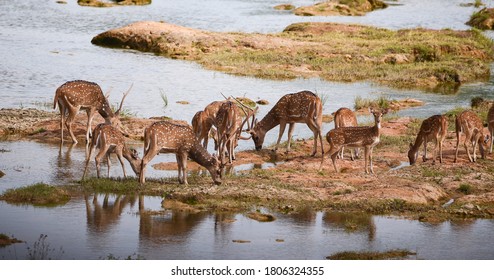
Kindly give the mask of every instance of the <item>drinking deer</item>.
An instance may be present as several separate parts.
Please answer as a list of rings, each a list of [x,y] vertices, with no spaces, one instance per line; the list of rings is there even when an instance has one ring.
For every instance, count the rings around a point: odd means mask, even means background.
[[[333,113],[334,117],[334,124],[335,128],[342,127],[347,127],[358,126],[358,124],[357,119],[355,114],[352,110],[343,107],[343,108],[338,109],[337,111]],[[355,148],[354,150],[350,150],[351,152],[351,159],[353,162],[354,158],[354,151],[355,153],[355,157],[358,157],[359,153],[359,149]],[[342,159],[344,158],[344,148],[343,146],[339,154],[339,158]]]
[[[67,82],[60,86],[56,91],[53,108],[56,109],[57,103],[60,110],[61,116],[60,122],[61,134],[61,141],[63,144],[63,132],[64,122],[74,143],[78,143],[78,142],[72,130],[72,124],[77,114],[81,109],[86,111],[88,118],[86,132],[86,142],[88,145],[91,131],[91,123],[96,111],[105,119],[105,123],[114,125],[118,127],[120,126],[119,115],[121,111],[124,100],[132,87],[124,94],[119,109],[115,112],[113,112],[106,97],[104,95],[99,85],[95,83],[81,80],[76,80]]]
[[[320,98],[315,94],[309,91],[300,91],[302,92],[288,94],[283,96],[260,122],[252,121],[253,128],[249,131],[255,144],[255,148],[259,151],[262,147],[266,133],[278,125],[280,125],[279,136],[274,150],[277,150],[282,136],[284,132],[286,124],[289,124],[288,137],[287,152],[289,152],[291,139],[295,123],[306,123],[314,134],[314,142],[313,151],[311,156],[315,156],[317,149],[317,142],[319,138],[321,146],[321,154],[324,155],[322,136],[321,132],[322,126],[322,103]]]
[[[488,128],[490,135],[490,147],[489,151],[491,154],[493,149],[494,135],[494,103],[490,108],[488,112],[487,119],[488,124]]]
[[[476,147],[478,143],[481,156],[484,160],[485,156],[485,146],[489,140],[489,136],[487,134],[484,138],[483,124],[482,121],[478,115],[474,111],[466,110],[456,116],[455,124],[455,128],[457,139],[456,151],[455,156],[454,162],[457,162],[458,153],[460,141],[460,134],[463,133],[465,134],[464,146],[468,156],[470,162],[476,162]],[[468,148],[468,141],[472,145],[473,151],[473,158]]]
[[[82,179],[86,177],[87,170],[92,152],[95,147],[99,148],[99,152],[94,159],[96,163],[96,170],[98,178],[100,177],[100,167],[101,159],[106,155],[108,170],[108,177],[110,177],[110,154],[115,153],[122,166],[124,177],[127,178],[123,158],[127,159],[135,173],[138,177],[141,170],[141,160],[136,150],[132,149],[129,149],[125,143],[125,138],[121,131],[110,124],[100,123],[93,129],[93,138],[91,138],[91,144],[89,147],[89,155],[86,160],[86,165]]]
[[[336,165],[336,158],[338,153],[342,147],[351,147],[355,148],[360,147],[364,148],[365,168],[365,172],[368,173],[368,162],[369,164],[371,173],[374,173],[373,169],[372,156],[373,149],[380,141],[380,133],[382,116],[388,113],[388,109],[376,110],[370,107],[370,112],[373,114],[375,122],[375,126],[345,127],[341,127],[331,130],[326,134],[326,138],[330,145],[328,153],[332,160],[335,171],[339,173],[339,171]],[[322,159],[320,169],[322,169],[323,161]]]
[[[124,176],[126,179],[126,172],[123,160],[123,158],[127,159],[136,175],[139,176],[141,165],[141,161],[136,150],[134,149],[129,149],[125,143],[125,138],[122,132],[110,124],[102,123],[97,125],[93,131],[93,135],[89,150],[89,154],[86,160],[85,168],[82,179],[84,179],[87,171],[92,152],[95,147],[99,148],[99,153],[95,156],[95,160],[97,171],[97,177],[100,178],[100,163],[103,156],[106,156],[108,169],[108,178],[110,173],[110,154],[115,152],[122,166]]]
[[[178,178],[180,184],[188,184],[187,179],[187,156],[195,161],[209,171],[215,184],[221,184],[221,167],[219,161],[215,156],[211,156],[204,147],[200,144],[190,126],[181,124],[174,123],[169,121],[162,121],[154,123],[145,129],[144,134],[144,155],[142,160],[140,176],[140,183],[145,184],[145,169],[147,164],[159,153],[175,153],[178,166]]]
[[[424,148],[424,153],[422,158],[425,163],[427,156],[427,143],[433,141],[435,142],[435,146],[433,150],[433,162],[434,164],[437,156],[437,151],[439,148],[439,160],[442,164],[442,148],[443,142],[447,133],[448,124],[447,117],[442,115],[433,115],[422,122],[414,144],[410,143],[409,147],[408,156],[410,165],[413,165],[416,161],[418,157],[419,149],[423,142]]]

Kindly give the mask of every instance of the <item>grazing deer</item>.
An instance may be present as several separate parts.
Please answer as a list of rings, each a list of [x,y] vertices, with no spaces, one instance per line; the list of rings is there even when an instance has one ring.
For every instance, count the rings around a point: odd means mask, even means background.
[[[314,143],[312,156],[316,155],[318,138],[321,145],[321,154],[324,155],[322,136],[321,132],[322,126],[322,103],[320,98],[315,94],[309,91],[301,91],[301,92],[284,95],[267,114],[260,122],[252,121],[253,128],[249,131],[255,144],[255,148],[259,151],[262,147],[266,133],[278,125],[280,125],[279,136],[274,150],[277,150],[282,136],[284,132],[286,124],[289,124],[288,137],[287,152],[289,152],[291,139],[295,123],[306,123],[314,134]]]
[[[193,130],[199,142],[203,141],[203,147],[207,150],[208,142],[208,138],[213,138],[214,142],[214,149],[218,150],[217,135],[216,129],[212,127],[212,120],[208,116],[208,112],[200,110],[193,117],[191,122]]]
[[[481,156],[484,160],[485,154],[486,145],[489,139],[488,135],[484,136],[483,125],[482,121],[478,115],[472,111],[468,110],[463,112],[456,116],[455,124],[455,128],[457,139],[457,143],[455,157],[454,162],[457,162],[458,153],[460,141],[460,134],[463,133],[465,134],[464,146],[468,156],[470,162],[476,162],[476,147],[478,143]],[[473,158],[468,148],[469,141],[473,148]]]
[[[326,134],[326,138],[330,145],[328,153],[332,160],[335,171],[339,173],[339,171],[336,165],[336,157],[341,148],[345,146],[355,148],[360,147],[364,148],[365,166],[365,172],[368,173],[368,161],[369,163],[371,173],[374,173],[373,169],[372,156],[373,149],[380,141],[380,133],[382,116],[388,113],[388,109],[380,110],[375,110],[371,108],[370,111],[374,116],[375,124],[374,126],[346,127],[341,127],[331,130]],[[322,169],[323,161],[322,159],[320,169]]]
[[[97,171],[97,177],[100,178],[100,164],[102,157],[106,155],[107,159],[108,173],[108,178],[110,173],[110,154],[115,152],[122,166],[124,176],[126,179],[126,172],[123,160],[123,158],[127,159],[136,175],[139,176],[141,165],[141,161],[136,150],[128,148],[125,143],[125,137],[118,129],[109,124],[102,123],[97,125],[93,131],[93,137],[90,145],[88,157],[86,161],[85,168],[82,179],[84,179],[87,171],[92,152],[95,147],[99,147],[99,151],[95,158],[95,160]]]
[[[493,149],[494,135],[494,103],[490,108],[488,112],[487,119],[488,124],[488,128],[490,135],[490,147],[489,151],[491,154]]]
[[[342,127],[353,127],[358,126],[357,119],[355,114],[352,110],[343,107],[343,108],[338,109],[334,114],[333,112],[334,118],[334,124],[335,128]],[[359,153],[359,149],[355,148],[354,150],[350,150],[351,152],[351,159],[353,162],[354,158],[354,151],[355,153],[355,157],[358,157]],[[342,147],[341,151],[339,154],[339,158],[342,159],[344,158],[344,147]]]
[[[442,148],[443,142],[447,133],[448,123],[446,116],[440,115],[433,115],[422,122],[414,144],[410,143],[409,147],[408,156],[410,165],[414,165],[418,157],[419,149],[423,142],[424,148],[424,153],[422,158],[425,163],[427,156],[427,143],[433,141],[435,142],[435,146],[433,150],[433,162],[434,164],[437,156],[437,149],[439,149],[439,160],[442,164]]]
[[[195,161],[209,171],[215,184],[221,184],[221,167],[219,161],[215,156],[211,156],[207,151],[200,143],[195,136],[190,126],[181,124],[173,123],[169,121],[162,121],[154,123],[145,129],[144,134],[144,155],[142,160],[140,176],[140,183],[145,184],[145,169],[147,164],[159,153],[175,153],[178,166],[178,178],[180,184],[188,184],[187,179],[187,156]]]
[[[91,123],[96,111],[105,119],[105,123],[114,125],[118,127],[120,126],[119,115],[121,111],[124,100],[132,87],[124,94],[119,109],[115,112],[113,112],[106,97],[104,95],[99,85],[95,83],[81,80],[76,80],[67,82],[57,88],[54,100],[54,109],[56,109],[57,103],[60,110],[61,116],[60,124],[61,130],[61,141],[63,144],[63,132],[64,122],[74,143],[78,143],[78,142],[72,130],[72,124],[79,110],[86,110],[88,118],[86,133],[86,142],[88,145],[91,131]]]

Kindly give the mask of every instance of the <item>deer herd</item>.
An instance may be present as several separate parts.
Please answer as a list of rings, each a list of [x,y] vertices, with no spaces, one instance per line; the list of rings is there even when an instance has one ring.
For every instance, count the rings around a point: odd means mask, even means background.
[[[72,130],[72,124],[79,110],[85,110],[88,116],[86,134],[86,143],[89,150],[82,179],[85,178],[92,152],[96,148],[100,149],[95,158],[98,179],[100,175],[100,162],[106,156],[109,177],[110,165],[110,154],[115,152],[122,166],[124,178],[126,174],[123,158],[127,160],[141,183],[145,183],[146,165],[159,153],[175,153],[178,166],[178,180],[180,184],[187,184],[187,160],[191,159],[208,170],[215,184],[221,184],[224,167],[233,163],[238,141],[252,139],[257,151],[262,149],[266,133],[279,125],[279,134],[274,150],[277,151],[286,126],[288,123],[288,138],[286,152],[290,152],[290,145],[295,123],[305,123],[314,134],[314,142],[311,157],[315,156],[320,145],[321,159],[319,170],[323,168],[325,155],[322,133],[322,101],[317,95],[309,91],[304,91],[283,95],[269,112],[258,122],[256,118],[257,108],[252,109],[233,97],[211,103],[194,115],[190,125],[171,121],[158,121],[144,129],[144,157],[140,159],[137,151],[126,146],[126,134],[119,119],[123,104],[132,87],[124,93],[118,109],[114,112],[110,106],[107,96],[96,83],[80,80],[63,83],[56,91],[54,101],[54,110],[58,104],[60,111],[61,144],[64,140],[63,131],[65,126],[74,144],[78,142]],[[380,142],[382,116],[388,113],[387,109],[369,109],[374,118],[374,126],[358,126],[355,113],[346,107],[333,112],[335,127],[326,134],[326,139],[329,144],[328,155],[331,159],[335,171],[339,172],[335,159],[343,159],[344,147],[351,148],[351,161],[359,156],[359,150],[364,149],[365,173],[374,173],[372,159],[373,148]],[[485,159],[485,152],[490,139],[490,152],[492,152],[494,127],[494,104],[488,112],[488,128],[490,135],[485,135],[482,120],[474,111],[466,110],[456,116],[455,129],[457,140],[454,162],[457,162],[461,134],[465,135],[463,143],[470,162],[476,162],[476,149],[478,145],[481,157]],[[408,154],[410,164],[414,164],[418,158],[419,148],[423,144],[423,161],[427,161],[427,142],[434,142],[432,160],[434,164],[439,153],[439,162],[443,163],[442,148],[448,127],[447,117],[441,115],[435,115],[423,120],[414,143],[410,143]],[[91,132],[91,123],[96,111],[104,118],[105,122],[97,125]],[[213,138],[215,153],[211,154],[207,151],[209,138]],[[245,131],[249,136],[241,136]],[[472,155],[468,146],[472,146]]]

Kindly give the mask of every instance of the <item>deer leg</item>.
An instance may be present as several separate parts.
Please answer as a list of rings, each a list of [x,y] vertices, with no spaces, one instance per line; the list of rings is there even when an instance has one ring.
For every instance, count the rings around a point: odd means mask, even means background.
[[[277,151],[279,145],[283,134],[284,134],[284,132],[286,124],[285,122],[280,122],[280,127],[279,134],[276,145],[275,146],[274,151]]]
[[[456,147],[455,156],[454,163],[458,162],[457,161],[459,147],[460,141],[460,136],[458,132],[456,132],[457,138],[457,143]]]
[[[372,156],[373,151],[373,147],[372,146],[369,150],[369,156],[370,170],[372,174],[374,174],[373,167],[373,154]]]
[[[466,152],[468,156],[470,162],[473,162],[473,160],[471,156],[470,152],[468,148],[468,143],[467,145],[468,141],[466,140],[465,139],[464,145]]]
[[[125,179],[127,178],[126,173],[125,167],[123,159],[122,149],[124,147],[120,148],[121,149],[116,148],[116,152],[118,159],[120,162],[123,170],[123,174]]]
[[[493,136],[494,132],[494,127],[491,127],[490,123],[489,126],[489,131],[491,139],[490,140],[490,149],[489,153],[492,153],[494,140]]]
[[[476,162],[476,151],[477,145],[479,141],[480,140],[476,140],[473,144],[472,142],[473,152],[473,162]]]
[[[89,140],[92,136],[92,130],[91,126],[92,120],[94,116],[94,109],[90,108],[92,109],[87,109],[86,111],[88,119],[87,123],[86,132],[86,143],[89,143]]]
[[[107,178],[110,178],[111,161],[110,158],[110,152],[107,151],[106,155],[107,163]]]
[[[60,112],[61,116],[60,121],[61,139],[61,143],[63,144],[63,139],[64,141],[63,134],[65,118],[65,108],[59,103]]]
[[[336,165],[336,159],[339,152],[340,148],[332,145],[329,150],[328,153],[329,156],[331,157],[334,168],[336,173],[339,173],[339,171]]]
[[[77,113],[75,110],[71,109],[70,108],[68,116],[65,122],[65,124],[70,135],[74,143],[77,144],[78,142],[72,130],[72,124]]]
[[[182,175],[183,171],[183,167],[182,163],[183,163],[180,155],[177,152],[176,157],[176,159],[178,167],[178,178],[179,184],[184,184],[184,181]]]
[[[88,154],[85,165],[84,174],[83,172],[82,180],[86,179],[85,178],[85,174],[86,175],[89,163],[92,153],[92,152],[94,148],[93,146],[90,146]]]
[[[423,143],[424,147],[423,162],[426,162],[427,160],[427,139],[424,137]]]
[[[286,150],[287,154],[290,150],[291,146],[291,141],[294,128],[295,123],[289,123],[288,136],[287,151]],[[315,137],[315,142],[317,142],[317,140]]]
[[[442,153],[443,140],[444,140],[442,137],[438,143],[439,147],[439,155],[440,163],[444,162],[443,161],[443,156],[442,158],[443,151]]]
[[[368,172],[368,168],[369,152],[369,148],[367,147],[366,146],[364,150],[365,164],[365,172],[366,174],[370,173]]]
[[[100,165],[102,157],[106,155],[109,147],[103,146],[99,151],[95,157],[95,160],[97,172],[97,177],[100,178]]]

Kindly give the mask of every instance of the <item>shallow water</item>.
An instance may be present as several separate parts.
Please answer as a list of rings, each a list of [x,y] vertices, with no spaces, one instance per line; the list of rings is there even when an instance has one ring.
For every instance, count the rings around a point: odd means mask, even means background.
[[[107,195],[95,195],[71,200],[67,205],[57,208],[38,208],[30,206],[6,207],[0,201],[0,218],[7,234],[14,233],[16,238],[27,241],[27,244],[18,244],[0,249],[0,259],[24,259],[30,251],[36,250],[32,243],[38,240],[40,232],[47,235],[44,244],[49,246],[48,256],[54,259],[104,259],[109,258],[180,259],[321,259],[332,254],[343,251],[384,251],[396,249],[404,249],[418,253],[412,259],[494,259],[494,252],[490,246],[484,246],[493,242],[494,220],[478,220],[455,223],[448,222],[434,225],[388,217],[353,214],[308,211],[298,214],[286,214],[274,213],[277,219],[273,222],[260,222],[247,218],[244,214],[228,213],[191,213],[180,211],[166,211],[157,215],[146,215],[144,210],[160,210],[161,198]]]
[[[263,0],[154,1],[152,5],[140,7],[119,7],[108,9],[79,7],[74,0],[62,6],[51,0],[0,1],[0,58],[0,108],[36,107],[51,110],[55,89],[67,80],[82,79],[98,82],[105,91],[112,89],[110,101],[116,104],[132,82],[134,86],[124,106],[141,117],[166,115],[176,119],[190,120],[194,113],[212,101],[222,99],[221,94],[248,97],[254,100],[267,99],[271,105],[260,107],[259,117],[263,116],[282,95],[301,90],[309,90],[330,96],[323,113],[328,114],[343,106],[352,107],[356,95],[366,98],[386,95],[393,99],[414,98],[426,101],[425,106],[401,111],[400,116],[426,117],[460,106],[468,105],[472,96],[494,98],[493,81],[463,85],[455,95],[440,95],[414,91],[403,91],[373,85],[366,82],[348,84],[327,82],[319,79],[299,79],[288,81],[273,81],[233,76],[205,70],[194,63],[169,59],[130,50],[110,49],[95,46],[90,43],[91,38],[101,32],[140,20],[161,20],[184,26],[209,30],[272,33],[281,31],[291,23],[303,21],[326,21],[365,24],[394,29],[422,27],[437,29],[468,29],[465,23],[475,8],[460,6],[461,0],[402,0],[387,9],[374,12],[362,17],[297,17],[288,12],[276,11],[271,7],[287,2]],[[407,249],[418,252],[418,259],[493,259],[494,252],[491,248],[493,224],[491,220],[476,220],[459,224],[447,222],[437,225],[377,216],[354,217],[311,211],[298,215],[275,214],[278,219],[271,223],[259,223],[239,214],[195,214],[168,212],[158,216],[139,215],[139,205],[145,205],[145,209],[160,210],[161,198],[152,198],[124,197],[97,195],[97,199],[74,198],[63,207],[49,208],[10,205],[0,201],[0,233],[11,235],[28,243],[0,248],[0,259],[24,259],[27,255],[26,246],[32,245],[41,234],[48,234],[47,241],[55,250],[50,257],[68,259],[91,259],[106,258],[110,255],[123,258],[135,254],[151,259],[318,259],[343,250],[376,250]],[[82,176],[85,152],[83,144],[72,148],[33,142],[0,142],[0,169],[7,174],[0,179],[0,191],[40,182],[58,185],[70,183]],[[307,128],[297,125],[293,138],[305,138],[312,135]],[[155,171],[150,168],[149,177],[176,176],[176,171]],[[346,231],[344,224],[356,220],[363,224],[355,231]],[[120,166],[113,160],[111,177],[122,176]],[[266,144],[273,143],[278,132],[276,128],[267,135]],[[166,92],[170,104],[164,109],[159,90]],[[237,166],[237,170],[253,168],[269,168],[273,162],[260,166]],[[152,162],[175,160],[171,155],[161,155]],[[291,1],[296,6],[313,4],[313,0]],[[241,142],[240,149],[253,149],[253,142]],[[94,161],[91,161],[91,176],[95,176]],[[183,100],[191,102],[187,106],[175,103]],[[332,128],[332,124],[325,124],[323,132]],[[231,240],[245,240],[251,243],[235,243]]]

